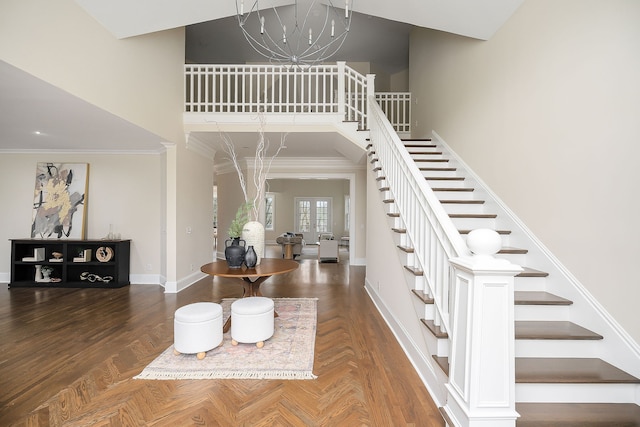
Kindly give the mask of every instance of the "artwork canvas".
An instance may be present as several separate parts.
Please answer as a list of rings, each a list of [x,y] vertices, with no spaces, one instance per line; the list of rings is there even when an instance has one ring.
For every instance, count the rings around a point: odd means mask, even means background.
[[[58,238],[85,239],[89,163],[56,163],[42,162],[37,164],[32,218],[31,237],[49,239]]]

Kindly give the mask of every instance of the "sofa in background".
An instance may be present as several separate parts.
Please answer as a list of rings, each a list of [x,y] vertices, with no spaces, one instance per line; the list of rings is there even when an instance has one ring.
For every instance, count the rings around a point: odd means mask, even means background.
[[[291,259],[295,259],[296,256],[300,256],[302,252],[302,249],[305,243],[303,239],[303,235],[296,233],[284,233],[276,238],[276,243],[281,244],[282,254],[282,258],[287,258],[288,251],[291,250]]]

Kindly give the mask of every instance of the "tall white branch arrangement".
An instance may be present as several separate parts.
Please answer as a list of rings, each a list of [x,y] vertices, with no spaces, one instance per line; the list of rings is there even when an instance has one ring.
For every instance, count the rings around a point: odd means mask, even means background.
[[[273,160],[276,158],[282,149],[286,148],[285,144],[287,133],[281,134],[280,143],[272,157],[267,155],[270,147],[270,141],[265,135],[264,131],[266,123],[263,113],[259,115],[260,123],[258,131],[258,141],[256,147],[255,155],[253,159],[253,184],[256,191],[251,199],[247,189],[247,181],[241,168],[233,142],[228,134],[220,133],[225,146],[225,150],[233,164],[238,176],[243,193],[245,202],[251,206],[250,216],[252,220],[257,221],[261,210],[264,204],[264,197],[267,177],[271,168]]]

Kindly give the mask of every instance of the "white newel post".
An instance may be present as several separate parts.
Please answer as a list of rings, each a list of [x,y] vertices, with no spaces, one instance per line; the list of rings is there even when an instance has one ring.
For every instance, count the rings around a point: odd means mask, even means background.
[[[492,257],[502,246],[500,237],[494,230],[480,229],[468,233],[467,244],[474,256],[455,258],[450,260],[454,270],[454,280],[452,298],[451,346],[448,391],[448,398],[444,409],[456,426],[471,427],[515,427],[518,415],[515,409],[515,399],[514,276],[522,271],[521,267],[506,260]]]

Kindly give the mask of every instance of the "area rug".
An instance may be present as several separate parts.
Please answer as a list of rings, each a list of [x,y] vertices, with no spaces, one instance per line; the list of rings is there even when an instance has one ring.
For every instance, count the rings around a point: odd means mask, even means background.
[[[172,345],[147,366],[135,379],[177,380],[182,379],[275,379],[292,380],[317,378],[312,372],[313,366],[317,316],[317,298],[274,298],[274,307],[279,316],[275,318],[274,336],[264,342],[264,347],[259,349],[255,344],[239,344],[235,347],[231,343],[230,331],[224,334],[222,345],[208,352],[203,360],[198,360],[195,355],[174,355]],[[223,321],[229,317],[231,303],[236,299],[223,299],[221,303],[223,310]]]

